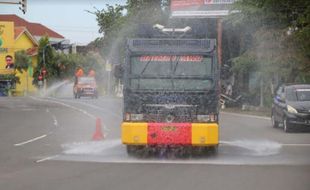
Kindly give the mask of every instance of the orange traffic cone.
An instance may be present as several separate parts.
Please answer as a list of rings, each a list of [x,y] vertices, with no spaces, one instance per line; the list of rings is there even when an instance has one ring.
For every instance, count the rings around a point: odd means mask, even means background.
[[[98,118],[96,120],[96,129],[94,134],[93,135],[92,140],[95,141],[99,141],[104,139],[104,136],[102,130],[101,124],[101,120],[102,119]]]

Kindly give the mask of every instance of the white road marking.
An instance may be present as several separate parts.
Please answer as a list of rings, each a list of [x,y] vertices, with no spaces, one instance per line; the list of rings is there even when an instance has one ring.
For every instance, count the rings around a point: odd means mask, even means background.
[[[52,118],[53,118],[53,122],[54,126],[58,127],[56,126],[58,126],[58,122],[56,116],[53,114],[51,114]],[[49,109],[47,108],[46,107],[46,112],[49,113],[51,113]]]
[[[258,119],[270,120],[270,118],[268,117],[258,116],[246,114],[240,114],[236,113],[224,112],[221,111],[220,113],[228,115],[232,115],[240,117],[246,117]]]
[[[277,145],[277,144],[283,147],[310,147],[310,144],[296,143],[282,143],[270,141],[266,144],[262,144],[269,147],[271,146],[269,145]],[[243,142],[241,141],[220,141],[220,146],[237,146],[237,145],[239,146],[243,144]],[[259,143],[259,141],[257,142],[253,141],[252,145],[255,145],[256,142],[259,146],[260,141]],[[260,143],[264,143],[264,141],[263,141]],[[268,144],[269,143],[274,143],[272,144]]]
[[[83,113],[84,114],[94,119],[98,118],[97,117],[93,115],[82,109],[69,105],[59,101],[49,99],[49,100],[38,98],[31,96],[31,98],[38,101],[42,101],[54,103],[62,105],[62,106],[70,108]]]
[[[38,137],[36,137],[35,138],[19,143],[13,145],[15,146],[20,146],[33,142],[44,138],[48,136],[46,134]]]
[[[23,108],[25,109],[21,109],[21,111],[36,111],[36,109],[30,108]]]
[[[58,122],[56,116],[54,115],[52,115],[52,117],[54,121],[54,126],[58,127],[56,126],[58,126]]]
[[[96,109],[107,112],[113,116],[119,119],[120,118],[121,118],[123,117],[119,114],[114,114],[116,113],[112,112],[111,111],[95,105],[89,104],[84,102],[80,102],[65,100],[61,100],[64,101],[72,103],[76,103],[90,107]],[[57,100],[57,99],[49,97],[49,99],[56,100]]]
[[[48,157],[35,161],[37,163],[39,163],[50,160],[57,158],[59,155],[54,155],[56,156],[52,156]]]
[[[310,144],[282,144],[282,146],[295,147],[310,147]]]
[[[54,102],[68,107],[79,111],[95,119],[97,119],[97,117],[93,115],[82,109],[66,104],[54,98],[49,98],[51,102]],[[80,104],[84,105],[97,109],[106,111],[108,110],[105,110],[97,106],[92,105],[79,102]],[[106,131],[105,136],[106,138],[108,135],[107,131],[111,131],[110,130],[107,126],[103,124],[104,131]],[[114,116],[120,117],[120,116],[111,112],[110,113],[114,114]],[[68,102],[70,102],[69,100]]]
[[[91,114],[84,110],[70,105],[56,100],[56,99],[49,98],[49,100],[38,98],[31,96],[29,97],[31,98],[38,101],[43,101],[59,104],[65,107],[67,107],[80,112],[84,114],[93,119],[97,119],[99,117],[95,117],[97,116]],[[108,127],[105,127],[107,126],[103,124],[103,128],[105,136],[104,135],[105,139],[108,135],[108,131],[110,131]],[[54,126],[55,124],[55,119],[54,121]],[[58,125],[58,121],[56,124]]]

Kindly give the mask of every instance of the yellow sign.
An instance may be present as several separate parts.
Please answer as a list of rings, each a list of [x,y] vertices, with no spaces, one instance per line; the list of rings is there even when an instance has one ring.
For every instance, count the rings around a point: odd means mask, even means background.
[[[15,70],[13,69],[0,69],[0,74],[5,75],[11,75],[15,74]]]
[[[12,55],[10,56],[14,57],[14,23],[12,22],[7,22],[1,21],[0,24],[0,69],[5,68],[6,63],[5,62],[5,57],[8,55]]]
[[[105,67],[106,71],[110,72],[111,70],[112,72],[112,64],[108,63],[106,63]]]

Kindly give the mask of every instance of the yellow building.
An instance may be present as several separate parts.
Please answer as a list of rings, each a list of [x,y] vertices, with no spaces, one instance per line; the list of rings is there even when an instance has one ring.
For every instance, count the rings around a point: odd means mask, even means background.
[[[30,57],[31,55],[32,64],[29,66],[27,71],[23,71],[22,73],[18,71],[17,70],[16,76],[18,76],[20,81],[20,84],[16,84],[16,91],[19,92],[24,92],[31,93],[36,91],[38,89],[32,84],[33,78],[33,70],[37,65],[37,51],[38,43],[35,39],[25,27],[15,27],[14,32],[15,39],[14,48],[15,51],[25,50]]]
[[[15,43],[14,36],[14,23],[12,22],[0,22],[0,69],[5,69],[6,64],[5,59],[5,57],[8,55],[12,55],[14,58],[14,41]]]
[[[25,27],[14,27],[14,22],[2,22],[1,20],[0,25],[0,74],[4,74],[8,72],[5,68],[6,64],[5,57],[10,54],[14,58],[14,53],[21,50],[25,50],[30,57],[31,55],[32,62],[27,71],[20,72],[16,70],[15,71],[17,77],[18,75],[20,83],[16,83],[16,88],[15,90],[16,94],[21,95],[27,93],[32,93],[36,91],[36,87],[32,84],[33,78],[33,68],[37,66],[37,49],[38,43],[36,40]]]

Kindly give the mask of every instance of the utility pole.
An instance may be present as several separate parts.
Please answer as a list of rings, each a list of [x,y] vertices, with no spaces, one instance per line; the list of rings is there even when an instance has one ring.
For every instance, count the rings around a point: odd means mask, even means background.
[[[223,19],[219,18],[217,20],[217,40],[218,56],[218,62],[221,67],[222,65],[222,37],[223,33],[222,35],[223,31],[222,20]]]
[[[260,107],[264,107],[264,90],[263,92],[264,84],[262,74],[261,72],[260,83]]]
[[[110,85],[111,81],[111,74],[112,68],[110,62],[109,64],[109,60],[107,60],[106,65],[106,70],[108,73],[108,77],[107,92],[108,97],[109,96],[111,91],[111,83]]]
[[[46,94],[47,85],[46,76],[46,68],[45,53],[45,49],[50,45],[48,44],[44,46],[43,51],[43,63],[44,67],[42,72],[42,68],[41,71],[42,75],[43,73],[43,83],[44,97]]]

